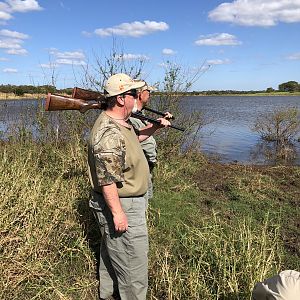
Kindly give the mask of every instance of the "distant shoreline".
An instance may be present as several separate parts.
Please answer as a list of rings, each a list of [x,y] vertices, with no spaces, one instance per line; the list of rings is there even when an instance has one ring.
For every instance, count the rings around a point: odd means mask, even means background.
[[[292,92],[294,93],[287,92],[283,92],[263,93],[265,92],[259,93],[246,93],[240,92],[242,93],[216,93],[210,94],[200,93],[198,94],[188,93],[180,95],[181,96],[194,97],[214,97],[235,96],[242,96],[244,97],[255,96],[300,96],[300,92]],[[34,99],[37,100],[41,100],[46,99],[47,95],[45,94],[25,94],[21,96],[16,96],[15,94],[11,93],[0,93],[0,101],[17,100],[30,100]],[[153,96],[158,96],[161,94],[155,94],[154,92]],[[173,95],[176,96],[180,96],[178,95]]]
[[[6,101],[13,100],[33,100],[31,99],[41,100],[46,98],[46,95],[44,94],[25,94],[21,96],[17,96],[13,93],[0,93],[0,101],[2,100]]]

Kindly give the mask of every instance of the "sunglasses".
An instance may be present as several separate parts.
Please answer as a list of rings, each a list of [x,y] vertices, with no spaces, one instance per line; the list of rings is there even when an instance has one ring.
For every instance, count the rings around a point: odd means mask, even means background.
[[[137,91],[136,90],[132,90],[132,91],[127,92],[123,94],[124,96],[127,95],[131,96],[135,98],[139,97],[138,96]]]

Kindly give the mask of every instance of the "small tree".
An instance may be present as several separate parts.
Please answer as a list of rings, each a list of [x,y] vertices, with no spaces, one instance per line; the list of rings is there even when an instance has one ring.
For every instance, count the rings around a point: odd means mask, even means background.
[[[210,122],[204,116],[201,111],[195,111],[187,106],[186,92],[190,90],[193,85],[199,78],[210,66],[205,67],[204,63],[197,69],[184,68],[183,66],[171,61],[167,61],[164,65],[165,71],[163,80],[157,84],[159,91],[158,97],[153,97],[152,105],[158,110],[163,112],[170,111],[176,118],[176,124],[178,124],[186,129],[183,134],[175,130],[169,129],[158,132],[158,144],[160,148],[160,152],[164,152],[166,155],[170,155],[175,152],[181,151],[185,149],[188,150],[197,148],[197,135],[204,125]]]
[[[290,81],[283,83],[278,86],[279,91],[289,92],[293,92],[298,91],[300,90],[300,84],[299,86],[298,82],[294,81]]]
[[[277,109],[271,113],[267,114],[260,115],[257,119],[252,129],[254,131],[258,132],[263,140],[270,141],[274,141],[280,144],[284,144],[291,143],[296,135],[300,132],[300,114],[299,109],[295,108],[285,108],[281,109]]]
[[[18,96],[23,96],[25,92],[23,88],[21,87],[17,87],[14,92],[15,95]]]
[[[266,92],[269,93],[276,92],[274,91],[276,90],[271,87],[270,87],[266,89]]]

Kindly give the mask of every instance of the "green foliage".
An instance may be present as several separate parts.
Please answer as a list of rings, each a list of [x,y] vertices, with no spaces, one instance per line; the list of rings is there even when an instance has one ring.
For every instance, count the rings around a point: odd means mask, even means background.
[[[14,92],[16,96],[23,96],[25,93],[22,87],[17,87]]]
[[[270,87],[266,89],[266,92],[269,93],[275,92],[275,90],[271,87]]]
[[[285,144],[292,141],[292,140],[300,131],[300,111],[296,108],[285,108],[281,109],[276,109],[271,113],[260,115],[257,119],[252,129],[254,131],[258,132],[262,139],[269,141],[275,141],[281,144]]]
[[[278,86],[279,91],[292,92],[300,91],[300,84],[299,86],[298,82],[294,81],[290,81],[283,83]]]

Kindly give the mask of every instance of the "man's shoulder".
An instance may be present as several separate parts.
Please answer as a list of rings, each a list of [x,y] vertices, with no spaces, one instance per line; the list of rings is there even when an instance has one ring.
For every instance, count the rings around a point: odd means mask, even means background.
[[[92,130],[90,138],[90,143],[94,144],[95,145],[99,143],[100,143],[105,147],[113,147],[122,144],[123,138],[120,128],[115,122],[104,113],[103,114],[102,112],[96,121]]]

